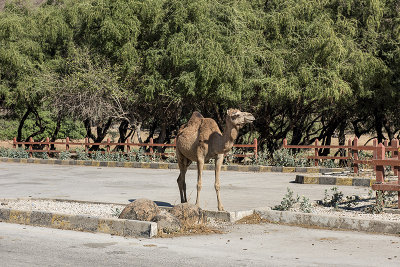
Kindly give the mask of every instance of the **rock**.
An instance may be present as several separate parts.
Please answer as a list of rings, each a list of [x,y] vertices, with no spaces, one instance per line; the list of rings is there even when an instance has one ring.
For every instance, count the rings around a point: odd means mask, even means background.
[[[153,201],[146,199],[138,199],[126,206],[119,216],[119,219],[127,219],[134,220],[147,221],[151,221],[160,213],[160,209],[158,207]]]
[[[158,229],[162,230],[165,233],[172,233],[180,231],[181,228],[181,224],[178,218],[177,218],[167,211],[165,210],[161,210],[161,211],[158,215],[154,217],[153,222],[156,222],[157,224]]]
[[[181,224],[184,225],[191,225],[198,224],[202,222],[203,222],[203,214],[201,209],[197,206],[192,204],[186,203],[182,203],[177,205],[176,205],[172,208],[171,213],[173,215],[180,220]]]

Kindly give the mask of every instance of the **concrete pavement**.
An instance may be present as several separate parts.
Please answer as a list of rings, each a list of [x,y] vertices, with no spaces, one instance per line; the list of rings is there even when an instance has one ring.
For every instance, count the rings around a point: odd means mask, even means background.
[[[173,205],[180,202],[178,187],[176,182],[179,172],[178,170],[171,170],[101,167],[70,166],[10,163],[0,163],[0,198],[55,198],[88,201],[93,201],[117,203],[128,203],[131,199],[148,198],[154,201],[166,202]],[[303,195],[313,200],[324,198],[324,189],[331,189],[334,185],[308,185],[292,183],[295,179],[296,173],[250,172],[222,171],[221,176],[221,196],[223,205],[227,211],[236,211],[253,209],[259,207],[279,205],[289,186],[296,194]],[[200,200],[202,209],[217,210],[216,197],[214,187],[214,171],[204,171]],[[186,177],[188,200],[193,203],[196,197],[197,170],[189,170]],[[345,195],[360,194],[367,194],[369,189],[365,187],[337,186]]]
[[[400,242],[400,238],[396,236],[377,235],[348,231],[333,231],[284,226],[271,224],[251,225],[234,225],[227,234],[192,236],[169,238],[143,239],[126,238],[110,235],[58,230],[14,224],[0,223],[0,250],[1,266],[7,267],[32,266],[208,266],[343,266],[400,266],[400,258],[398,254]]]

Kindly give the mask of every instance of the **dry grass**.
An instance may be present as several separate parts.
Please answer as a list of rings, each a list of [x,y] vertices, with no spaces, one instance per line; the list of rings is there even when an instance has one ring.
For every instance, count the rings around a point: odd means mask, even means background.
[[[268,222],[267,220],[261,218],[259,214],[255,213],[252,213],[254,214],[244,217],[236,222],[236,224],[258,224]]]
[[[203,223],[201,224],[186,226],[182,227],[180,231],[172,233],[164,233],[161,228],[160,230],[159,228],[157,237],[162,238],[168,238],[184,236],[199,235],[219,234],[223,234],[225,232],[220,229],[218,229],[215,227],[208,226],[208,225]]]

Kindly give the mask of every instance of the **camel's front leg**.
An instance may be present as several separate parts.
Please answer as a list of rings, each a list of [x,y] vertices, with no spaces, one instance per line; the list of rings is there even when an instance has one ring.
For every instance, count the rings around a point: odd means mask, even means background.
[[[198,159],[197,163],[198,171],[197,187],[197,191],[196,204],[198,207],[200,204],[199,198],[200,194],[200,193],[202,186],[202,173],[204,165],[204,159]]]
[[[215,187],[217,198],[218,205],[218,209],[219,211],[223,211],[224,209],[220,199],[220,172],[223,161],[224,155],[222,154],[218,154],[215,161]]]

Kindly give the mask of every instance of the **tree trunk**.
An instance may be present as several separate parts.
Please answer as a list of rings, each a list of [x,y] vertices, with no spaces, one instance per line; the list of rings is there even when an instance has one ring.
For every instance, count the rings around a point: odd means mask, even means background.
[[[32,111],[32,110],[28,105],[28,107],[19,124],[17,132],[17,142],[21,142],[22,140],[22,130],[25,122],[28,117]],[[23,145],[19,145],[20,148]]]

